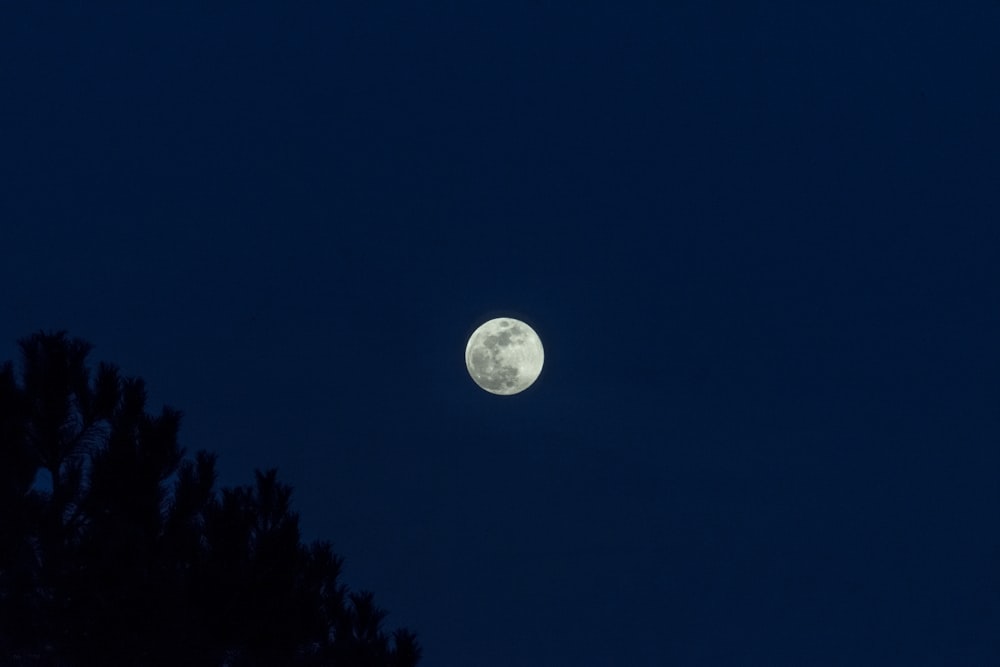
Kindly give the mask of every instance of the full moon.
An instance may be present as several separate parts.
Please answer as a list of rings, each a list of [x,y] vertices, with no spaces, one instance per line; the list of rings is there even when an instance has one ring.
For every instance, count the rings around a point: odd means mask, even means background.
[[[511,318],[497,318],[488,321],[477,328],[468,341],[465,356],[468,372],[477,385],[488,392],[499,395],[517,394],[531,386],[540,374],[544,359],[544,351],[540,340],[535,331],[524,322]]]

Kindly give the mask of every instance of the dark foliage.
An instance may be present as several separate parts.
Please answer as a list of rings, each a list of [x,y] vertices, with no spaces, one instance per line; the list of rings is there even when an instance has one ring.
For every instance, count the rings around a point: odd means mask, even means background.
[[[374,604],[371,593],[351,593],[338,582],[342,563],[327,543],[301,544],[297,515],[291,509],[291,488],[279,482],[275,471],[258,472],[252,485],[216,490],[215,456],[202,451],[187,459],[177,440],[181,413],[166,407],[156,417],[146,412],[146,393],[142,379],[122,377],[116,367],[102,363],[92,377],[85,363],[90,345],[62,334],[38,333],[19,341],[23,356],[20,381],[11,362],[0,369],[0,664],[99,665],[331,665],[347,667],[410,667],[418,663],[421,651],[413,633],[400,629],[388,636],[381,626],[385,613]],[[51,491],[35,482],[40,475],[51,479]]]

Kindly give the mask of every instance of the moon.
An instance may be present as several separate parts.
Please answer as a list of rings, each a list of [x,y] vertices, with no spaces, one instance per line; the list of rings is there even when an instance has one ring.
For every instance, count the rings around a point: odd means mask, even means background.
[[[468,372],[477,385],[486,391],[498,395],[512,395],[522,392],[533,384],[541,372],[544,360],[543,346],[536,332],[527,324],[517,319],[502,317],[487,321],[477,328],[468,340],[465,356]]]

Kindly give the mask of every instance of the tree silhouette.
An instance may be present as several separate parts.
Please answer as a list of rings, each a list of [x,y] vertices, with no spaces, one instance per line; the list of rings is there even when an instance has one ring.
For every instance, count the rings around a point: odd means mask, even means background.
[[[326,542],[301,544],[297,514],[291,510],[292,488],[278,481],[276,470],[256,471],[253,484],[216,490],[216,456],[201,450],[188,459],[177,442],[182,413],[166,406],[156,417],[146,412],[146,391],[142,379],[123,377],[115,366],[103,362],[92,376],[85,362],[91,345],[62,333],[39,332],[19,341],[22,357],[20,380],[11,361],[0,367],[0,656],[13,664],[80,665],[327,665],[343,667],[411,667],[419,662],[421,651],[414,634],[401,628],[389,635],[381,627],[385,616],[369,592],[350,592],[339,580],[343,563]],[[47,476],[51,489],[36,480]]]

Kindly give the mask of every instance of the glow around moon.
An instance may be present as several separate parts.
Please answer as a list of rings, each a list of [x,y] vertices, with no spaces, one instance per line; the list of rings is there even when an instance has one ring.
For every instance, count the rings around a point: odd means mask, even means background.
[[[535,331],[524,322],[511,318],[496,318],[486,322],[476,329],[468,341],[465,355],[468,372],[477,385],[488,392],[499,395],[517,394],[531,386],[540,374],[544,360],[544,351],[540,340]]]

